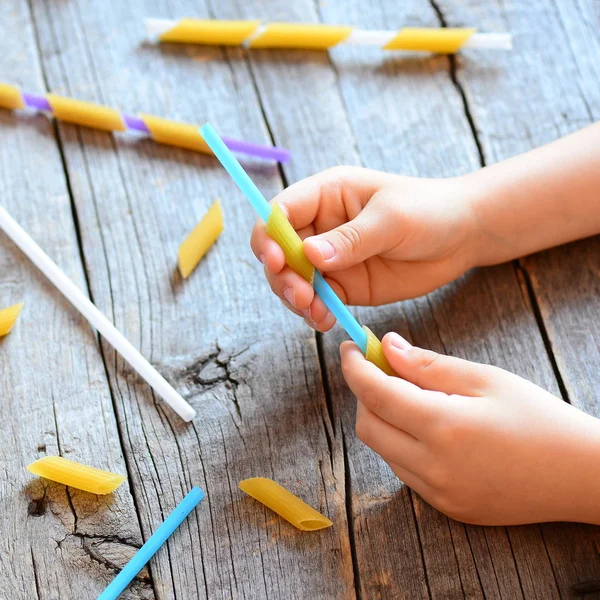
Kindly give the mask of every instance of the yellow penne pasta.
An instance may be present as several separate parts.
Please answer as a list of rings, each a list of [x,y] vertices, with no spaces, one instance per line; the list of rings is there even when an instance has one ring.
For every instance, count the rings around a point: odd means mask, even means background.
[[[118,110],[108,107],[92,103],[64,97],[53,94],[47,94],[46,97],[56,118],[63,121],[81,125],[88,127],[109,131],[123,131],[127,128],[121,114]]]
[[[223,215],[220,200],[217,199],[202,219],[195,227],[181,244],[179,248],[178,257],[178,268],[183,278],[187,278],[217,239],[223,230]]]
[[[384,373],[391,376],[395,376],[396,374],[389,363],[383,352],[381,341],[373,333],[367,326],[362,326],[367,335],[367,347],[366,356],[367,360],[379,367]]]
[[[23,302],[21,302],[8,307],[4,309],[0,310],[0,337],[7,335],[13,328],[20,313],[23,307]]]
[[[145,114],[138,115],[142,119],[149,131],[151,136],[156,142],[180,147],[209,154],[212,154],[212,152],[200,134],[198,126],[190,124],[182,123]]]
[[[274,481],[267,478],[257,477],[244,480],[238,484],[240,489],[268,507],[300,530],[307,531],[313,531],[329,527],[334,525],[329,519],[317,511],[293,494]]]
[[[353,28],[345,26],[335,26],[320,24],[279,23],[275,22],[264,25],[264,30],[249,42],[249,47],[254,48],[288,48],[324,50],[334,46],[346,39],[352,32]]]
[[[442,28],[438,29],[416,28],[404,28],[382,48],[385,50],[396,50],[425,51],[434,52],[442,54],[452,54],[457,52],[475,32],[475,29],[463,28]]]
[[[288,220],[284,212],[278,204],[273,204],[270,216],[266,225],[266,231],[269,236],[280,245],[284,252],[287,264],[296,272],[312,284],[314,278],[315,268],[305,255],[303,248],[303,242]]]
[[[125,480],[125,476],[83,465],[59,456],[47,456],[32,463],[26,467],[31,473],[59,483],[92,493],[102,495],[112,492]]]
[[[163,42],[195,43],[204,44],[239,45],[254,32],[259,25],[260,21],[224,21],[193,19],[184,18],[179,20],[177,24],[160,35],[159,39]]]
[[[0,83],[0,107],[10,109],[21,109],[25,107],[21,92],[18,87],[4,83]]]

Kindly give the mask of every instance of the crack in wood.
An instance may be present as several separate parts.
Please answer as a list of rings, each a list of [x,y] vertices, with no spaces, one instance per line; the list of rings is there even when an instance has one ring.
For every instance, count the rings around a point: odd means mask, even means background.
[[[31,559],[32,563],[32,567],[34,575],[34,581],[36,593],[38,600],[41,600],[42,597],[40,591],[41,587],[39,579],[39,575],[37,566],[34,555],[33,548],[30,548]]]

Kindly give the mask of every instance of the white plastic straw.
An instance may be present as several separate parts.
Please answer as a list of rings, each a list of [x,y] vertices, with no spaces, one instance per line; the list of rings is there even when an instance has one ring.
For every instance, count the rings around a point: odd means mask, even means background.
[[[512,50],[512,36],[508,33],[474,33],[465,43],[462,48],[500,50]],[[398,30],[391,31],[381,30],[366,30],[354,29],[348,37],[337,45],[371,45],[383,47],[398,34]],[[176,26],[178,22],[177,20],[166,19],[146,18],[144,22],[147,33],[153,41],[157,41],[159,36]],[[244,41],[243,45],[247,46],[251,40],[259,36],[265,28],[265,23],[257,28],[249,38]]]
[[[4,209],[0,205],[0,226],[4,231],[23,252],[89,322],[139,374],[172,409],[185,421],[191,421],[195,415],[195,411],[116,328],[60,269],[50,258]]]

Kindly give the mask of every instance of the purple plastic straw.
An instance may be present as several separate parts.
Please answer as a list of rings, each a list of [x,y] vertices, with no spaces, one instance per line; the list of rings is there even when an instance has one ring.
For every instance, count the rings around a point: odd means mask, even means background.
[[[135,116],[129,115],[123,113],[123,119],[127,127],[127,128],[138,131],[148,134],[150,133],[146,125],[142,119]]]
[[[272,147],[226,137],[222,137],[223,140],[227,147],[232,151],[282,163],[288,162],[290,158],[290,152],[286,149],[275,146]],[[24,102],[27,107],[39,110],[52,111],[52,107],[48,101],[44,96],[23,92],[22,97]],[[128,129],[150,134],[150,132],[143,120],[135,116],[123,114],[123,119]]]
[[[51,111],[52,109],[50,104],[47,99],[43,96],[23,92],[22,95],[23,100],[26,106],[32,108],[39,110],[44,110]]]
[[[233,152],[243,153],[256,156],[261,158],[274,160],[285,164],[290,158],[290,152],[286,149],[275,146],[271,147],[235,139],[229,137],[223,136],[222,139],[227,147]]]

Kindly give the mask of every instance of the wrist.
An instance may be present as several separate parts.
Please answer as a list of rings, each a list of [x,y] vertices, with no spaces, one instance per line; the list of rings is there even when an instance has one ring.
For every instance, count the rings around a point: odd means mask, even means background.
[[[498,254],[496,236],[489,224],[491,211],[488,204],[494,202],[494,198],[497,194],[487,177],[485,168],[474,172],[466,174],[457,178],[461,199],[464,204],[465,233],[464,252],[467,269],[495,264],[499,262],[496,258]]]

